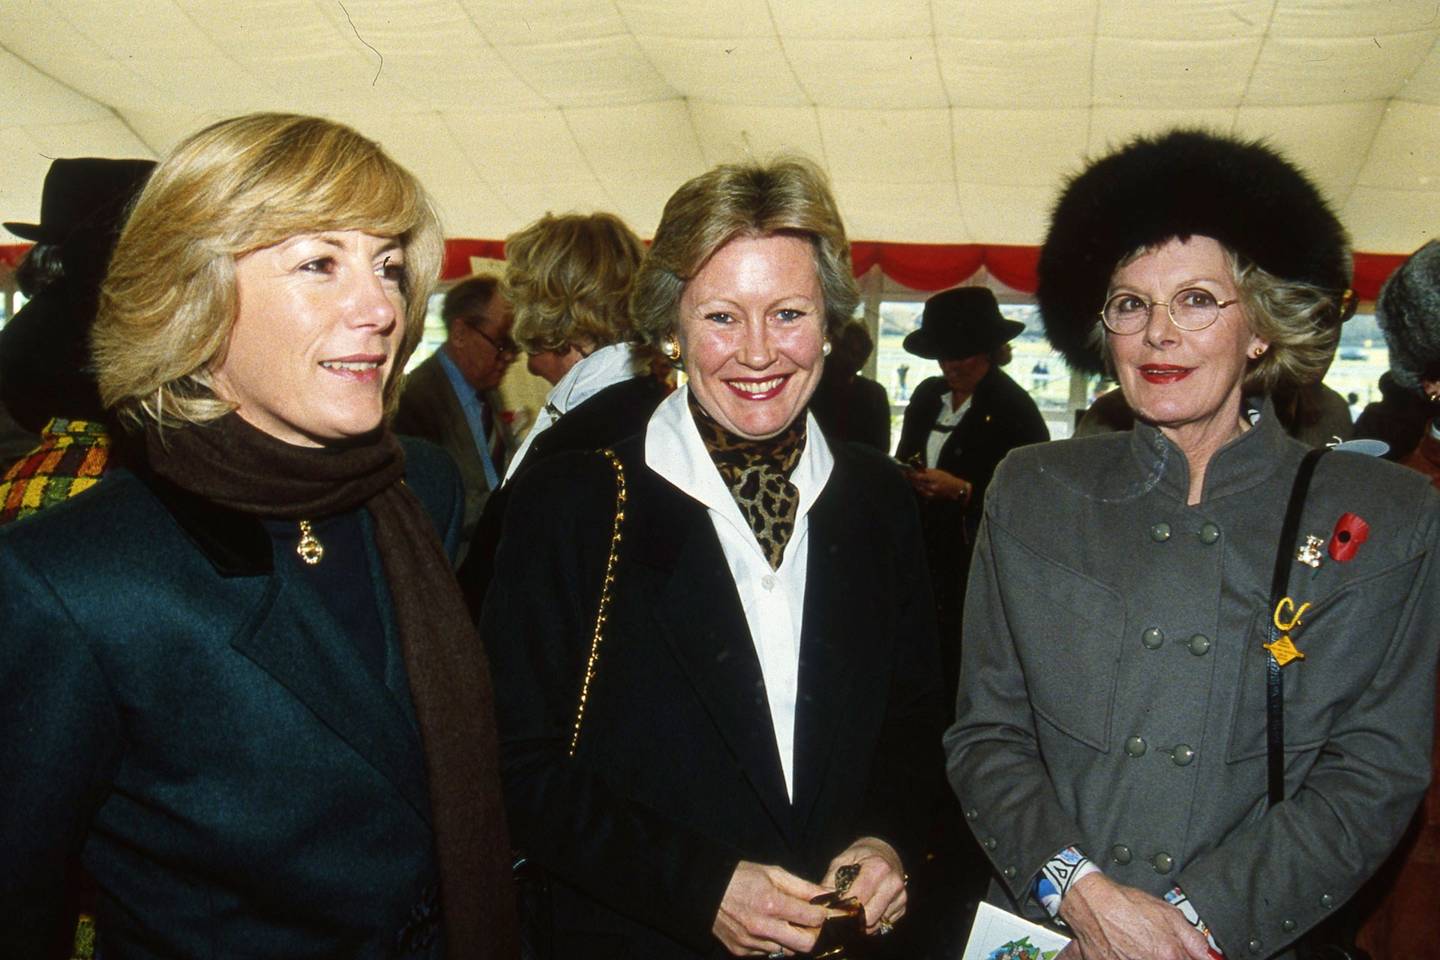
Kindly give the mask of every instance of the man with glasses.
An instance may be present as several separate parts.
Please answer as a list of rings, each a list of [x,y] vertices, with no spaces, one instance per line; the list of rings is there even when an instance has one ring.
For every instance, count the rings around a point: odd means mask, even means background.
[[[495,391],[519,351],[511,337],[512,313],[494,277],[475,277],[461,282],[447,292],[441,310],[447,333],[446,343],[408,374],[394,424],[395,432],[425,438],[441,445],[453,456],[461,470],[467,492],[463,542],[468,543],[488,497],[504,476],[507,456],[514,446]]]

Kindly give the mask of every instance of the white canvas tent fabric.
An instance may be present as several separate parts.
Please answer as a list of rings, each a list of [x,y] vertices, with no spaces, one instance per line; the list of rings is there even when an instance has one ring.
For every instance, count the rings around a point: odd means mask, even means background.
[[[241,112],[280,109],[322,114],[350,123],[388,146],[436,195],[450,237],[499,238],[548,210],[609,209],[648,236],[668,195],[685,179],[718,162],[790,149],[812,156],[829,170],[853,238],[892,242],[1036,244],[1063,176],[1131,135],[1184,123],[1269,139],[1309,170],[1337,207],[1361,251],[1405,253],[1440,232],[1440,5],[1430,0],[499,0],[0,0],[0,212],[6,220],[38,217],[40,185],[51,157],[80,155],[157,156],[206,122]]]

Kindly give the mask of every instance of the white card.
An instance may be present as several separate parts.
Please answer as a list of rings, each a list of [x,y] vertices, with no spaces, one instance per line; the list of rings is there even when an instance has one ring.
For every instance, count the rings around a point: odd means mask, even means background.
[[[985,902],[981,901],[961,960],[1052,960],[1070,940],[1060,934]]]

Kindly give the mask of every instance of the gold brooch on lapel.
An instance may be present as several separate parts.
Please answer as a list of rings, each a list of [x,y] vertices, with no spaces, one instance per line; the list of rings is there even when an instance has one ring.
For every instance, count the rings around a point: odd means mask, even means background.
[[[1287,596],[1279,601],[1272,616],[1272,622],[1281,635],[1274,641],[1261,645],[1272,654],[1279,666],[1283,667],[1293,660],[1305,659],[1306,655],[1296,647],[1289,633],[1302,625],[1302,617],[1312,605],[1308,602],[1302,603],[1297,609],[1293,600]],[[1281,618],[1288,616],[1288,621]]]
[[[1307,535],[1304,544],[1297,550],[1296,557],[1297,561],[1312,568],[1318,568],[1321,564],[1322,549],[1326,546],[1326,541],[1320,537],[1313,535]]]
[[[324,554],[324,547],[315,535],[310,521],[306,520],[299,520],[300,537],[296,547],[296,553],[306,565],[313,566],[320,562]]]

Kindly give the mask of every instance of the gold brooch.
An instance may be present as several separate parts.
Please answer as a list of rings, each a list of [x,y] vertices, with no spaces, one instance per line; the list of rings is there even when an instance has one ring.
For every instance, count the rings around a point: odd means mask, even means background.
[[[1279,666],[1283,667],[1293,660],[1304,659],[1306,655],[1295,646],[1289,632],[1302,625],[1302,618],[1311,605],[1308,601],[1297,607],[1289,596],[1280,599],[1272,616],[1272,622],[1281,635],[1275,641],[1262,644],[1274,657]],[[1288,616],[1288,621],[1281,619]]]
[[[314,566],[320,562],[324,554],[324,547],[315,536],[310,521],[301,519],[299,523],[300,537],[296,547],[296,553],[306,565]]]

